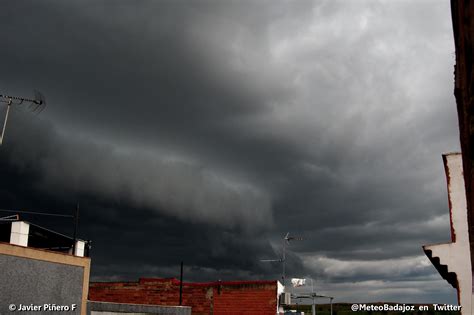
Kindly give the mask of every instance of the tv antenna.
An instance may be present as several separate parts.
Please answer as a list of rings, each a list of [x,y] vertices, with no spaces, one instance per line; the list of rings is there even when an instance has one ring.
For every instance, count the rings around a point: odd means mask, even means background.
[[[286,232],[288,233],[283,237],[282,250],[282,255],[280,259],[269,259],[259,260],[262,262],[278,262],[282,263],[282,282],[283,286],[285,286],[286,268],[286,247],[289,245],[290,241],[299,241],[304,239],[302,237],[298,237],[290,236],[290,232]]]
[[[4,136],[7,122],[9,114],[10,108],[13,105],[21,105],[24,103],[29,103],[28,109],[32,112],[36,112],[39,113],[43,110],[46,105],[45,98],[40,92],[35,90],[34,93],[34,99],[27,98],[15,96],[11,96],[2,94],[0,94],[0,102],[6,103],[7,107],[4,121],[2,131],[0,137],[0,146],[3,142]]]

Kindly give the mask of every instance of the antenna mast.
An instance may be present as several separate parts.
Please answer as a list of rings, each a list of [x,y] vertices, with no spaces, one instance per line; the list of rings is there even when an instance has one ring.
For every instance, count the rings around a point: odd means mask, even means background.
[[[11,105],[21,105],[26,102],[30,104],[28,109],[33,112],[37,112],[40,113],[44,108],[46,104],[44,97],[40,92],[34,90],[35,98],[31,99],[22,97],[12,96],[0,94],[0,102],[6,103],[7,105],[2,131],[0,137],[0,146],[3,142],[4,136],[10,109]]]
[[[286,271],[286,248],[290,241],[299,240],[303,240],[303,238],[290,236],[290,235],[289,231],[283,238],[282,251],[282,255],[280,259],[260,260],[262,262],[281,262],[282,264],[282,283],[285,287]]]

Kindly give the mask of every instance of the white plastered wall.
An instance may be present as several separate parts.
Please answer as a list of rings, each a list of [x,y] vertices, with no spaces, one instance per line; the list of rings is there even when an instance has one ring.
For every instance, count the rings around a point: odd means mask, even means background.
[[[459,301],[462,308],[461,312],[463,315],[472,314],[472,299],[473,299],[471,262],[467,215],[467,207],[462,162],[462,157],[460,153],[445,154],[446,162],[448,189],[448,195],[451,207],[450,212],[452,223],[453,234],[455,235],[455,241],[451,243],[424,246],[424,249],[432,252],[432,256],[440,258],[440,264],[447,266],[448,272],[452,272],[456,273],[458,284],[458,291]]]

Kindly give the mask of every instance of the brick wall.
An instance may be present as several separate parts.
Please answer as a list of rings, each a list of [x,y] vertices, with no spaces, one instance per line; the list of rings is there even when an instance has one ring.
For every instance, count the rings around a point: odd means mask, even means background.
[[[275,280],[272,284],[253,284],[231,285],[223,285],[219,288],[214,288],[214,314],[265,314],[272,315],[276,314],[277,304],[277,285]]]
[[[211,314],[217,315],[246,314],[275,315],[277,306],[277,281],[235,281],[233,282],[183,283],[183,305],[192,307],[192,315]],[[90,284],[89,293],[89,300],[107,302],[164,305],[179,305],[179,281],[175,279],[157,279],[143,278],[136,282],[96,282]]]

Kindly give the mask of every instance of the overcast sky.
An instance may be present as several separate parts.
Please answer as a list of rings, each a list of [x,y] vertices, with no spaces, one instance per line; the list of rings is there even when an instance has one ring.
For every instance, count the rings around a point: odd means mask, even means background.
[[[10,117],[0,155],[0,208],[72,212],[79,201],[81,210],[80,237],[93,240],[92,280],[135,280],[141,277],[178,277],[180,260],[185,262],[185,281],[272,279],[281,278],[281,265],[258,261],[281,256],[281,237],[288,232],[305,238],[288,246],[287,277],[313,278],[316,291],[335,296],[337,301],[390,301],[410,303],[456,302],[456,291],[440,277],[422,251],[421,245],[450,241],[447,195],[441,153],[460,150],[453,84],[454,48],[449,1],[134,1],[17,1],[3,3],[0,13],[0,93],[31,97],[34,88],[46,95],[48,105],[40,115],[31,114],[26,107],[16,107]],[[32,217],[26,219],[70,233],[72,222]]]

